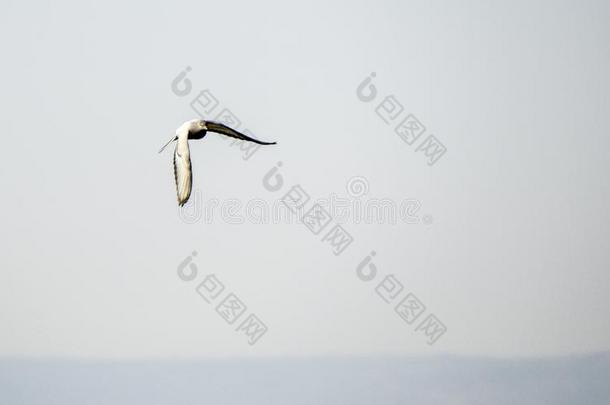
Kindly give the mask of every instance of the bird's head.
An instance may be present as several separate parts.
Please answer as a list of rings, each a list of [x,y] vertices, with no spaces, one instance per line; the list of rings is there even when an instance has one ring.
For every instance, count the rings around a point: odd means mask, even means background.
[[[193,120],[190,125],[189,128],[189,132],[194,134],[202,131],[206,131],[207,130],[206,123],[204,120]]]

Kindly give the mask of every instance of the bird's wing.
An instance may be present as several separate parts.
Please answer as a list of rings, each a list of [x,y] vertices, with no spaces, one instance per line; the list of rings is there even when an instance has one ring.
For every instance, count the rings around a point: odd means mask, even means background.
[[[187,202],[190,196],[192,188],[192,170],[189,151],[188,144],[185,140],[184,144],[178,143],[175,150],[173,162],[174,164],[174,171],[176,186],[178,203],[181,207]]]
[[[269,145],[276,144],[276,142],[265,142],[254,139],[243,134],[221,123],[209,121],[206,121],[206,126],[208,131],[217,133],[225,135],[234,138],[238,139],[252,142],[263,145]]]

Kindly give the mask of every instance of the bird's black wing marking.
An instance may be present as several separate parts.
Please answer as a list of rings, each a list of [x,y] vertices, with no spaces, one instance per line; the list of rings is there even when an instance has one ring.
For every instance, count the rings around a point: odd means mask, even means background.
[[[252,142],[263,145],[272,145],[277,143],[275,142],[265,142],[254,139],[243,134],[221,123],[206,121],[207,130],[213,132],[225,135],[234,138],[238,139]]]

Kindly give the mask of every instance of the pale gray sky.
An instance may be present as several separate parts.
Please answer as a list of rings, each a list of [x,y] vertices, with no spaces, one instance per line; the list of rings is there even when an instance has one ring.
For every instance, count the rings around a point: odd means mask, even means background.
[[[136,3],[116,2],[3,2],[0,14],[0,43],[4,52],[0,89],[0,124],[5,142],[0,179],[4,196],[0,216],[3,253],[0,259],[0,355],[126,358],[263,355],[451,353],[502,356],[566,354],[610,350],[610,233],[608,161],[610,54],[608,45],[610,8],[606,2],[457,2],[351,1],[286,3],[281,1]],[[355,240],[339,257],[301,224],[184,223],[177,212],[170,151],[158,156],[157,150],[183,121],[197,117],[188,103],[203,89],[208,89],[261,139],[279,142],[244,161],[238,149],[213,134],[191,144],[195,186],[205,198],[250,200],[257,197],[272,203],[294,184],[300,184],[316,199],[333,193],[346,198],[346,182],[356,175],[367,178],[370,198],[417,199],[433,224],[343,224]],[[253,346],[195,293],[196,283],[179,280],[175,268],[195,250],[199,279],[212,272],[268,326],[268,332]],[[447,152],[434,166],[428,166],[424,155],[405,143],[375,113],[375,108],[386,95],[393,95],[416,117],[446,146]],[[426,313],[413,325],[407,325],[375,294],[375,284],[391,273],[426,305]],[[415,325],[428,314],[437,315],[448,331],[431,347]],[[368,284],[357,278],[355,267],[373,250],[379,275]],[[263,187],[262,177],[280,160],[285,189],[274,194]],[[356,88],[372,71],[378,99],[366,104],[357,98]],[[188,65],[192,92],[183,98],[172,93],[171,82]]]

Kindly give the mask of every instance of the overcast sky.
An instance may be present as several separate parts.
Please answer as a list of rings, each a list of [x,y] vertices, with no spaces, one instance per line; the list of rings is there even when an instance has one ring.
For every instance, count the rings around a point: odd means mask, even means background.
[[[610,230],[609,137],[610,51],[608,46],[610,6],[604,1],[422,2],[389,1],[281,2],[179,2],[132,4],[124,2],[60,2],[35,4],[5,0],[0,10],[0,43],[3,50],[0,101],[3,146],[0,179],[2,186],[0,281],[0,355],[107,358],[265,355],[450,353],[502,356],[556,355],[610,350]],[[324,236],[337,219],[316,236],[301,223],[228,223],[217,210],[213,221],[187,221],[177,208],[170,150],[156,154],[183,121],[199,117],[190,104],[206,88],[219,103],[206,117],[212,119],[228,107],[257,138],[279,142],[244,159],[244,152],[216,134],[191,143],[195,195],[201,200],[237,201],[236,216],[254,198],[271,206],[298,183],[314,200],[334,195],[354,201],[354,176],[365,189],[359,200],[417,201],[416,223],[373,224],[339,221],[354,240],[338,257]],[[226,286],[218,301],[233,292],[247,307],[241,318],[230,325],[195,289],[212,272]],[[411,146],[393,131],[397,124],[411,113],[427,129]],[[411,292],[426,308],[410,325],[397,315],[394,306]],[[237,328],[249,314],[255,314],[269,329],[253,346]],[[393,96],[404,108],[394,121],[385,123],[375,110],[386,96]],[[405,288],[388,304],[376,292],[376,287],[391,273]],[[432,346],[418,325],[431,314],[447,327]],[[447,150],[433,165],[420,147],[433,134]],[[177,267],[195,251],[196,280],[184,281],[177,276]],[[355,270],[373,250],[376,254],[363,269],[377,268],[374,280],[362,281]],[[273,192],[263,178],[280,161],[281,189]],[[356,90],[373,71],[376,76],[363,87],[374,100]],[[171,83],[189,66],[185,82]]]

